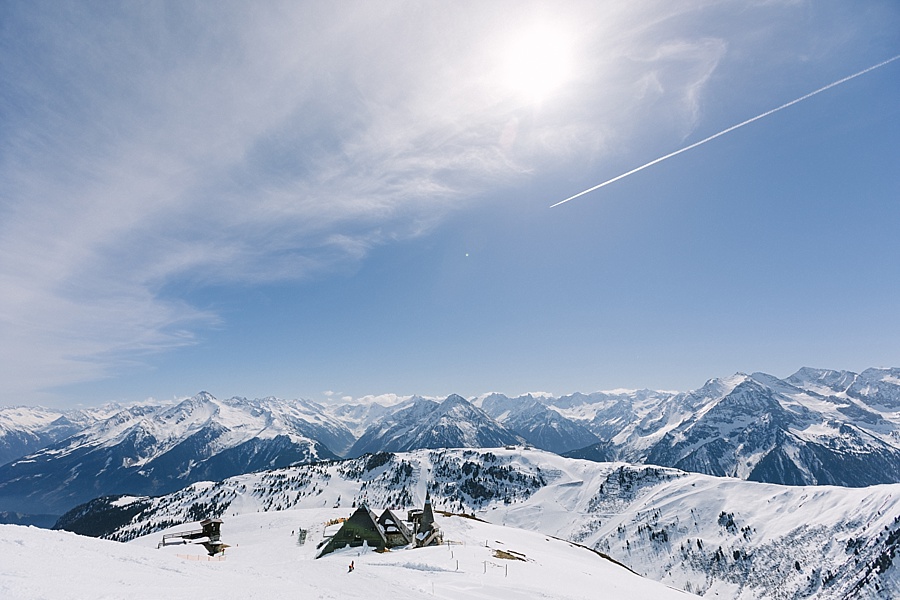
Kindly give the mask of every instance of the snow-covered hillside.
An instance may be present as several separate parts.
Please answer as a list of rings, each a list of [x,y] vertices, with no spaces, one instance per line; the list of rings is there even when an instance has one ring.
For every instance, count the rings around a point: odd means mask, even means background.
[[[342,509],[303,509],[278,512],[244,514],[224,519],[221,538],[230,545],[223,561],[205,562],[202,546],[170,546],[158,549],[159,534],[121,544],[62,532],[0,525],[0,597],[20,600],[122,598],[139,600],[216,598],[226,600],[270,600],[274,598],[416,599],[430,597],[457,600],[482,600],[486,598],[543,598],[547,600],[593,599],[602,586],[604,598],[615,600],[686,600],[690,595],[639,576],[585,548],[532,532],[485,523],[467,518],[436,516],[449,544],[428,548],[396,548],[383,554],[361,549],[340,550],[317,560],[313,557],[327,520],[348,514]],[[304,545],[298,545],[296,533],[301,527],[311,531]],[[53,577],[37,577],[52,565]],[[351,560],[356,565],[352,573],[347,570]]]
[[[669,468],[567,459],[547,452],[500,448],[488,450],[444,450],[378,455],[240,476],[220,482],[199,483],[167,497],[108,500],[70,518],[75,529],[89,520],[95,525],[107,518],[109,537],[125,541],[180,523],[215,515],[227,519],[264,511],[289,511],[302,508],[339,509],[347,516],[360,501],[376,507],[406,507],[420,505],[429,490],[436,508],[458,513],[466,512],[494,523],[522,528],[584,544],[653,579],[708,597],[749,599],[800,598],[895,597],[900,594],[900,582],[893,558],[900,540],[900,484],[864,488],[781,486],[687,473]],[[121,511],[131,505],[130,516]]]

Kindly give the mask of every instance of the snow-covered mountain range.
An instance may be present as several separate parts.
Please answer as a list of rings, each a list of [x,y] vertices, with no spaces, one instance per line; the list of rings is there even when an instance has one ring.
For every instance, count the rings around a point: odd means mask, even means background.
[[[495,393],[467,400],[454,394],[443,401],[414,397],[387,403],[364,401],[330,404],[272,398],[218,400],[205,392],[176,404],[148,404],[69,413],[24,408],[0,410],[0,445],[12,459],[0,468],[0,511],[59,513],[94,497],[112,494],[164,494],[194,482],[325,458],[425,448],[488,447],[522,443],[574,457],[651,464],[763,482],[802,485],[828,484],[858,486],[900,482],[900,369],[869,369],[859,373],[804,368],[784,380],[760,372],[715,379],[690,392],[623,390],[563,396],[529,395],[512,398]]]
[[[587,418],[592,430],[604,439],[597,447],[596,458],[585,448],[571,455],[604,460],[611,458],[655,464],[715,475],[727,475],[755,481],[801,485],[827,484],[860,486],[900,481],[900,376],[900,369],[870,369],[858,374],[804,368],[784,381],[763,373],[710,380],[703,387],[687,393],[629,392],[620,395],[600,394],[568,401],[560,410],[565,416]]]
[[[894,558],[900,544],[900,484],[855,488],[832,486],[785,486],[703,475],[656,466],[603,463],[567,458],[539,450],[497,448],[488,450],[422,450],[406,453],[386,453],[236,476],[219,482],[202,482],[161,498],[121,497],[96,500],[66,515],[59,525],[125,542],[181,523],[214,516],[230,521],[258,513],[276,512],[298,524],[304,510],[333,509],[347,516],[360,502],[376,508],[421,506],[427,490],[437,510],[469,514],[495,524],[524,529],[580,543],[668,586],[708,597],[741,599],[824,598],[893,598],[900,595],[900,572]],[[322,531],[312,528],[312,542],[319,543]],[[489,540],[508,541],[498,533]]]
[[[29,454],[81,431],[93,424],[107,418],[122,407],[115,405],[107,405],[96,409],[63,411],[38,407],[0,407],[0,465]]]
[[[598,442],[602,439],[593,432],[588,424],[580,421],[576,418],[567,418],[558,407],[551,405],[553,399],[544,397],[536,398],[531,395],[514,398],[509,398],[500,394],[491,394],[476,401],[484,411],[504,426],[523,438],[536,447],[558,453],[586,447]]]
[[[288,403],[272,398],[249,401],[245,399],[218,400],[205,392],[177,404],[160,406],[140,405],[119,410],[106,419],[92,424],[78,433],[0,467],[0,510],[60,513],[91,498],[117,492],[159,494],[171,492],[195,481],[224,478],[232,475],[337,456],[327,447],[346,448],[354,440],[349,430],[320,411],[318,407],[299,401]]]
[[[421,398],[415,399],[412,403],[384,416],[381,420],[367,429],[351,448],[349,455],[354,456],[383,451],[403,451],[424,448],[477,448],[519,443],[524,441],[514,433],[495,421],[484,412],[460,396],[452,395],[440,403]]]

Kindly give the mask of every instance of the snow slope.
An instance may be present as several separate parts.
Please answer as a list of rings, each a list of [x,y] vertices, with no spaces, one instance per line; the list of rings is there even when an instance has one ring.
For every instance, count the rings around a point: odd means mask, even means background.
[[[281,598],[374,598],[418,599],[424,596],[457,600],[522,599],[568,600],[595,597],[602,586],[604,599],[654,600],[685,599],[690,595],[639,576],[585,548],[535,533],[457,517],[436,517],[451,544],[425,549],[402,548],[381,554],[362,549],[345,549],[315,560],[315,546],[321,538],[325,521],[336,516],[346,516],[347,510],[323,509],[301,509],[288,511],[246,514],[224,520],[221,539],[230,545],[222,562],[191,560],[182,557],[202,558],[205,554],[199,546],[156,547],[161,535],[155,534],[124,544],[62,532],[8,525],[0,527],[0,597],[20,600],[124,598],[139,600],[216,598],[245,600]],[[297,545],[294,532],[302,527],[311,529],[305,545]],[[346,567],[352,559],[356,568],[351,574]],[[52,567],[53,577],[40,577]]]
[[[220,482],[199,483],[162,498],[131,499],[135,509],[122,520],[119,508],[99,505],[85,515],[74,515],[73,524],[108,521],[111,538],[126,540],[206,516],[220,516],[226,520],[260,512],[339,508],[346,517],[361,501],[373,506],[407,507],[420,506],[428,490],[437,509],[470,513],[495,524],[507,525],[584,544],[659,582],[709,597],[755,600],[786,598],[888,598],[900,596],[900,571],[893,560],[900,547],[900,483],[855,489],[833,486],[782,486],[688,473],[670,468],[568,459],[545,451],[500,448],[487,450],[422,450],[408,453],[384,454],[239,476]]]

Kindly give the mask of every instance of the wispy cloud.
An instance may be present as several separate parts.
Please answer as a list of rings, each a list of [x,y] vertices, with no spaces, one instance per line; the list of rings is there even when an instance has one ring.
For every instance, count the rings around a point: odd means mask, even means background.
[[[683,136],[700,118],[700,97],[728,45],[708,32],[692,32],[681,23],[685,13],[718,3],[698,2],[687,9],[663,3],[554,6],[552,16],[571,32],[578,75],[539,110],[498,86],[503,44],[531,19],[548,18],[539,4],[455,4],[442,6],[382,2],[352,4],[125,4],[113,7],[25,3],[4,6],[0,112],[0,195],[0,377],[13,398],[62,384],[102,377],[138,354],[191,343],[197,330],[219,320],[171,294],[172,281],[251,283],[316,276],[362,259],[371,248],[391,241],[426,234],[450,212],[464,209],[477,195],[534,174],[539,164],[557,164],[574,156],[601,157],[644,122],[675,121]]]

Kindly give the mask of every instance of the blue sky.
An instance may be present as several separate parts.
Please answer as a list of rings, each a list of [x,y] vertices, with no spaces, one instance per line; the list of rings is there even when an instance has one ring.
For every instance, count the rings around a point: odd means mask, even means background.
[[[0,404],[71,405],[185,396],[205,388],[217,396],[358,397],[369,394],[565,393],[620,388],[692,389],[710,377],[762,370],[783,377],[803,366],[851,369],[900,365],[900,146],[900,60],[552,210],[555,202],[900,53],[900,6],[893,0],[640,2],[117,3],[3,2],[0,14]]]

